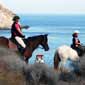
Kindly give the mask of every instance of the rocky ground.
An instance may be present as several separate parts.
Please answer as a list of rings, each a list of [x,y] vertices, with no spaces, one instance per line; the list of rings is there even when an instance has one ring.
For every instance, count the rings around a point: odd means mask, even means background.
[[[22,67],[20,64],[19,66],[20,62],[17,55],[11,51],[6,49],[7,48],[2,48],[1,46],[0,51],[0,85],[25,85],[25,82],[24,77],[22,71]],[[21,62],[22,64],[22,61]]]
[[[82,70],[81,69],[82,74],[81,77],[77,76],[76,76],[73,74],[68,75],[66,74],[62,74],[62,75],[59,73],[58,73],[51,68],[50,69],[47,65],[43,64],[40,64],[26,65],[20,58],[16,53],[6,48],[0,47],[0,85],[81,85],[85,85],[85,57],[82,57],[80,63],[81,63],[80,66]],[[37,83],[38,82],[40,83]],[[47,83],[48,81],[48,84]]]

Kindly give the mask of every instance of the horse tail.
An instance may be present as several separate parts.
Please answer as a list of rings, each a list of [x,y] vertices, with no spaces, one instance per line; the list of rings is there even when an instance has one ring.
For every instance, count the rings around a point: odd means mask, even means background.
[[[58,69],[59,61],[60,63],[60,58],[58,52],[59,51],[57,51],[54,56],[54,69]]]

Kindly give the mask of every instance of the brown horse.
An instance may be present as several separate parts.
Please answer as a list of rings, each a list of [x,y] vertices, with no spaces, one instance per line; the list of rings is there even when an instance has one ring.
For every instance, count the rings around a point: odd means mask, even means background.
[[[26,39],[24,39],[25,42],[27,46],[27,48],[23,54],[22,53],[23,57],[24,55],[25,61],[27,64],[29,59],[32,55],[33,51],[37,48],[38,48],[39,45],[41,45],[45,51],[48,51],[49,49],[48,43],[47,34],[46,35],[42,35],[30,37]],[[19,45],[14,43],[14,41],[10,39],[8,39],[4,37],[0,37],[0,45],[3,46],[4,46],[15,51],[19,51],[20,53],[19,46]]]

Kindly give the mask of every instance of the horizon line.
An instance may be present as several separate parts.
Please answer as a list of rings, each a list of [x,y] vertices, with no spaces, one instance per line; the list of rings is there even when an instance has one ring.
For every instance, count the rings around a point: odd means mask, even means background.
[[[18,15],[85,15],[85,13],[57,13],[53,14],[49,13],[51,14],[47,13],[15,13],[16,15],[20,14]]]

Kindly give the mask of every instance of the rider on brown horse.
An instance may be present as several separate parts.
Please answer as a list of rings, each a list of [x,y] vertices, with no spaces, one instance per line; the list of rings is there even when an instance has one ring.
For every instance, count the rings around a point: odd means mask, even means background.
[[[20,46],[21,44],[22,50],[21,51],[23,54],[26,48],[26,45],[23,40],[24,37],[25,39],[25,34],[24,36],[21,30],[23,28],[28,28],[28,26],[25,26],[21,27],[21,24],[20,26],[19,21],[20,17],[18,16],[14,16],[13,19],[13,23],[11,27],[11,36],[12,40],[15,40]]]
[[[22,28],[20,24],[19,23],[19,18],[20,20],[19,16],[14,16],[13,21],[14,21],[11,28],[11,41],[15,43],[16,44],[19,51],[24,58],[24,59],[27,64],[29,59],[32,55],[32,53],[40,44],[44,49],[46,51],[50,50],[49,49],[47,35],[48,34],[36,36],[27,38],[28,39],[22,39],[25,38],[25,37],[22,32],[21,30]],[[1,42],[3,38],[5,41],[9,41],[7,39],[2,37],[1,40]],[[24,28],[28,28],[28,26],[24,26]],[[11,47],[10,44],[9,46]],[[7,43],[6,45],[8,45]]]

